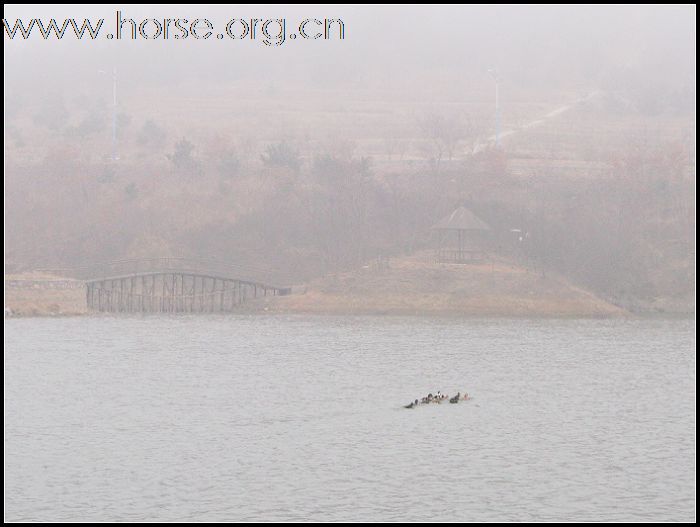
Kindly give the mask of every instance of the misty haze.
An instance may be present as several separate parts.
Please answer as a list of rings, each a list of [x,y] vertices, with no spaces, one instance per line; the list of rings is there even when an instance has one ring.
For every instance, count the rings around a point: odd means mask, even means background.
[[[659,6],[28,5],[10,4],[4,10],[5,521],[408,521],[693,521],[695,517],[695,6]]]

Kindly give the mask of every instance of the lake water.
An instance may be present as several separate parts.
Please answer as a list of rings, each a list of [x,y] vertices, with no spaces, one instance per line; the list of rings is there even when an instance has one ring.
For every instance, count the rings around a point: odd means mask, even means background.
[[[5,321],[5,520],[328,520],[381,521],[610,520],[695,520],[695,326],[693,320],[468,320],[374,317],[172,317],[99,317],[48,319],[9,319]],[[402,404],[436,390],[470,392],[472,401],[404,409]]]

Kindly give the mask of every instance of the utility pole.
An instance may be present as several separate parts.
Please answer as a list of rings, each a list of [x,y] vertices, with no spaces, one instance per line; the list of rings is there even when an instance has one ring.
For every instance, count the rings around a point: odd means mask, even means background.
[[[113,106],[112,141],[112,156],[115,161],[119,159],[117,152],[117,70],[115,66],[113,69]]]
[[[489,69],[488,71],[495,83],[496,91],[496,121],[495,125],[496,129],[496,145],[500,147],[501,139],[501,119],[500,96],[500,77],[497,72],[497,71],[493,69]]]
[[[112,116],[112,160],[116,162],[119,158],[117,151],[117,69],[115,66],[112,73],[113,87]],[[98,73],[107,74],[104,70],[99,70]]]

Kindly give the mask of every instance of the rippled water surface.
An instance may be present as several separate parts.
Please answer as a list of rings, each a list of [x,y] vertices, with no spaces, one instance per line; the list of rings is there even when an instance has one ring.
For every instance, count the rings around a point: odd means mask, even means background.
[[[7,520],[539,520],[693,520],[695,515],[695,386],[694,322],[681,320],[586,321],[526,320],[447,320],[414,318],[256,317],[95,318],[5,320],[5,514]],[[439,390],[450,393],[468,390],[472,401],[402,409],[409,400]]]

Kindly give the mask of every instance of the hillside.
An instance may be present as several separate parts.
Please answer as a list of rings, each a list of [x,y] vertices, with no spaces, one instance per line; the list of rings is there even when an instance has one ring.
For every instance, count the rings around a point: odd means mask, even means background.
[[[504,97],[502,117],[505,136],[500,147],[485,148],[493,132],[492,84],[487,75],[478,82],[443,83],[390,89],[276,86],[248,80],[203,86],[182,84],[166,91],[139,87],[138,94],[123,93],[118,161],[110,160],[109,114],[92,91],[82,98],[63,95],[63,105],[18,105],[8,123],[6,162],[6,231],[5,261],[8,272],[77,266],[86,263],[145,257],[182,256],[235,262],[244,266],[272,268],[289,276],[283,283],[304,283],[339,270],[350,269],[375,256],[401,256],[434,247],[430,226],[460,205],[466,205],[494,229],[493,253],[524,258],[632,311],[693,311],[695,235],[694,120],[681,98],[667,97],[667,104],[654,110],[630,100],[629,90],[594,90],[593,85],[535,93],[511,82]],[[512,231],[528,232],[525,244],[513,244]],[[42,118],[58,107],[65,107],[56,122]]]
[[[290,296],[264,299],[250,305],[252,310],[279,313],[436,315],[521,317],[526,316],[557,317],[609,317],[624,316],[626,311],[607,302],[559,277],[532,272],[504,260],[471,265],[453,265],[432,263],[429,253],[423,252],[409,258],[393,259],[383,266],[369,265],[355,271],[330,275],[313,281]]]

